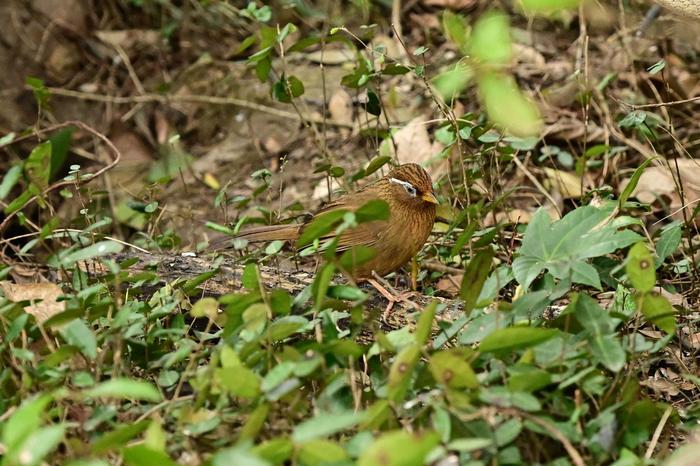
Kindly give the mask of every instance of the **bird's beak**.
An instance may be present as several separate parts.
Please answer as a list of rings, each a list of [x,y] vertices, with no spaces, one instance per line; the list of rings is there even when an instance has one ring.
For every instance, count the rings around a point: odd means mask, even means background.
[[[422,195],[422,200],[429,203],[435,204],[439,204],[439,202],[435,196],[432,192],[427,192]]]

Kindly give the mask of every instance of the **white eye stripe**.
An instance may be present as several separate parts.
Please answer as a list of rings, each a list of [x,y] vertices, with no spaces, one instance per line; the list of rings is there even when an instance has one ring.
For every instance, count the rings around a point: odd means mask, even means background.
[[[406,191],[412,196],[415,197],[417,193],[416,189],[415,188],[411,183],[401,180],[394,178],[389,178],[390,182],[403,186]]]

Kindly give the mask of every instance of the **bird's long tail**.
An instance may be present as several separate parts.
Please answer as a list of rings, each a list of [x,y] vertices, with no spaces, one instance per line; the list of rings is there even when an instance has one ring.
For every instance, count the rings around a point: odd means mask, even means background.
[[[244,239],[250,242],[257,242],[279,240],[285,240],[294,241],[299,237],[301,225],[274,225],[252,228],[239,233],[236,238]]]

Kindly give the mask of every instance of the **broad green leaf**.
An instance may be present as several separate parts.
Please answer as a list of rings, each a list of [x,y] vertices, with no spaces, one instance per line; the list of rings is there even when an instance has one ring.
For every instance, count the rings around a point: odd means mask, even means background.
[[[470,262],[466,268],[461,285],[460,295],[464,302],[464,310],[465,314],[469,315],[476,304],[482,290],[484,284],[489,274],[494,254],[493,249],[489,247],[477,253],[475,257]]]
[[[521,349],[537,345],[557,335],[559,331],[552,329],[529,327],[508,327],[506,328],[498,329],[490,334],[480,343],[479,348],[480,352],[491,352]]]
[[[470,41],[470,49],[472,57],[483,64],[494,65],[505,65],[509,64],[512,58],[512,47],[511,43],[509,21],[506,15],[497,11],[490,11],[481,16],[475,24]]]
[[[357,245],[343,252],[339,260],[339,263],[342,269],[346,271],[352,271],[357,267],[369,261],[375,257],[377,253],[376,248],[361,245]]]
[[[267,440],[252,448],[252,452],[258,456],[268,461],[273,464],[281,464],[290,458],[294,451],[294,445],[292,441],[286,438],[273,438],[275,439]]]
[[[254,398],[258,396],[260,392],[260,386],[261,384],[259,375],[242,365],[232,368],[220,368],[215,370],[215,376],[222,387],[232,395],[244,398]]]
[[[414,343],[407,346],[398,353],[391,367],[389,375],[389,379],[388,398],[395,403],[399,403],[403,400],[409,385],[413,371],[420,357],[420,346]]]
[[[294,429],[292,436],[293,441],[300,443],[315,439],[329,436],[348,429],[356,425],[363,419],[364,413],[351,411],[336,413],[320,413],[312,418],[297,425]]]
[[[103,435],[92,442],[89,449],[94,453],[99,454],[114,449],[121,448],[130,440],[145,431],[152,421],[147,420],[137,422],[128,424],[123,424],[118,426],[113,430]]]
[[[178,463],[174,461],[164,452],[153,449],[143,444],[137,444],[125,448],[122,452],[124,463],[128,466],[149,466],[153,465],[166,466],[177,466]]]
[[[298,332],[309,324],[308,320],[301,316],[291,315],[289,316],[285,316],[274,321],[267,327],[267,338],[272,342],[277,342],[283,340],[292,335]]]
[[[656,244],[656,252],[658,257],[659,263],[663,263],[663,261],[677,251],[681,243],[682,235],[682,225],[679,223],[668,226],[664,228]]]
[[[48,405],[52,400],[52,397],[48,395],[43,395],[30,399],[24,400],[21,404],[5,423],[2,432],[2,442],[8,449],[13,450],[20,447],[26,438],[27,438],[38,429],[42,421],[42,415]]]
[[[218,312],[218,302],[215,298],[211,297],[204,297],[195,303],[190,310],[190,314],[192,317],[199,318],[206,316],[213,320],[217,316]]]
[[[62,424],[41,428],[31,433],[17,450],[11,450],[4,459],[3,464],[8,464],[12,465],[16,464],[24,466],[35,466],[43,463],[44,458],[55,449],[64,438],[66,427]]]
[[[47,141],[34,148],[24,163],[24,171],[28,179],[41,191],[45,190],[48,186],[50,178],[51,157],[52,145],[51,141]]]
[[[316,310],[321,310],[322,303],[324,302],[335,268],[332,263],[326,263],[317,274],[312,286],[314,293],[314,302]]]
[[[50,140],[52,147],[50,165],[49,175],[51,178],[55,177],[64,165],[66,161],[72,140],[73,128],[67,128],[52,136]]]
[[[84,321],[83,319],[73,319],[72,321],[60,329],[61,334],[68,344],[78,347],[83,354],[90,359],[94,359],[97,355],[97,345],[96,338],[93,332]]]
[[[342,220],[347,211],[344,209],[338,209],[317,215],[309,224],[305,226],[299,238],[296,243],[296,247],[300,248],[311,244],[314,240],[318,239],[334,230]]]
[[[90,389],[83,391],[85,395],[93,398],[102,397],[106,398],[129,399],[157,402],[162,401],[162,397],[159,391],[150,383],[146,381],[123,378],[119,377],[101,383]]]
[[[535,14],[548,14],[564,10],[568,10],[575,9],[579,4],[581,0],[520,0],[523,9],[526,13]]]
[[[442,26],[446,37],[457,45],[459,49],[463,54],[467,54],[469,51],[469,44],[470,28],[464,16],[460,14],[454,13],[447,9],[444,9],[442,16]]]
[[[471,80],[474,74],[473,70],[463,63],[458,63],[454,68],[440,74],[434,78],[433,83],[435,89],[442,98],[447,102],[449,102],[458,97],[461,92],[468,84]]]
[[[348,456],[344,449],[337,443],[329,440],[321,439],[316,439],[306,442],[304,442],[299,449],[298,456],[301,464],[311,466],[337,464],[347,460]]]
[[[568,280],[593,286],[600,286],[597,272],[587,265],[585,261],[591,258],[606,255],[640,240],[640,236],[630,230],[622,230],[613,222],[607,221],[613,206],[609,204],[602,208],[589,206],[579,207],[554,223],[544,209],[538,210],[531,220],[525,232],[519,256],[514,260],[512,267],[515,278],[525,289],[546,269],[558,280]]]
[[[390,215],[390,210],[387,202],[379,199],[370,200],[355,211],[355,216],[358,223],[362,223],[377,220],[387,220]]]
[[[327,296],[333,298],[352,301],[363,301],[367,299],[367,295],[360,289],[350,285],[333,285],[328,288],[327,292]]]
[[[433,354],[430,358],[429,365],[430,370],[435,380],[444,385],[451,388],[456,389],[468,388],[473,389],[478,388],[479,382],[473,370],[466,360],[455,352],[449,350],[445,350]]]
[[[358,460],[357,466],[422,466],[429,452],[439,444],[439,435],[434,432],[427,432],[420,434],[414,434],[401,430],[399,431],[392,431],[383,433],[370,447],[365,450]]]
[[[543,122],[537,107],[518,87],[513,77],[495,72],[487,72],[480,75],[478,81],[479,91],[490,120],[511,134],[522,137],[538,136],[543,126]]]
[[[87,261],[97,257],[101,257],[118,253],[122,251],[124,246],[122,244],[109,240],[104,240],[87,247],[70,252],[64,255],[60,253],[58,255],[58,265],[64,268],[71,268],[76,262],[83,261]]]
[[[638,301],[638,307],[647,320],[649,322],[657,326],[668,334],[674,334],[676,329],[675,310],[669,301],[663,296],[653,293],[645,293]]]
[[[656,276],[653,256],[644,242],[639,242],[630,248],[627,259],[626,268],[627,275],[635,289],[642,293],[648,292],[652,290],[656,282]]]
[[[213,456],[210,463],[212,466],[273,466],[271,463],[259,457],[245,445],[241,445],[233,448],[219,449]]]

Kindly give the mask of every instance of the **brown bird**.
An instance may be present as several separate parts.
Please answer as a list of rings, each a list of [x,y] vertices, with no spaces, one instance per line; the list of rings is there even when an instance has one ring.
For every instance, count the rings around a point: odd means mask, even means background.
[[[432,229],[435,220],[437,200],[433,191],[430,175],[420,165],[409,163],[393,168],[387,175],[355,192],[341,196],[318,211],[313,217],[338,209],[355,211],[369,201],[377,199],[385,201],[389,207],[389,217],[385,220],[375,220],[359,224],[354,228],[340,234],[336,252],[340,253],[355,246],[366,246],[374,249],[376,255],[368,261],[357,265],[347,272],[357,281],[369,280],[390,302],[390,306],[396,299],[374,280],[372,276],[382,276],[396,270],[409,261],[423,246]],[[312,219],[304,224],[276,225],[260,227],[241,232],[237,237],[253,242],[280,240],[296,241]],[[320,239],[332,239],[336,234],[332,232]]]

